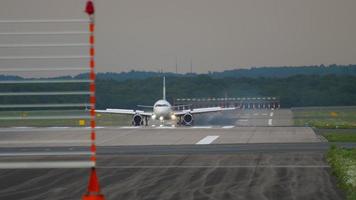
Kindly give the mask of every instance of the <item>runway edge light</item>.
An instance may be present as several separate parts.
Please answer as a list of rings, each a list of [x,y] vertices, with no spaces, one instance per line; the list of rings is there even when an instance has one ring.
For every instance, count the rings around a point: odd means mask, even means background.
[[[89,39],[90,43],[90,77],[91,81],[90,88],[91,94],[90,98],[91,110],[90,114],[91,116],[91,142],[92,146],[91,147],[92,155],[91,159],[94,163],[94,167],[91,169],[87,192],[83,195],[82,200],[105,200],[105,196],[100,193],[100,188],[95,166],[96,164],[96,148],[95,141],[96,137],[95,128],[95,105],[96,101],[95,94],[95,74],[94,70],[95,66],[94,55],[95,55],[94,44],[94,31],[95,27],[94,20],[95,9],[93,0],[88,0],[86,4],[85,12],[88,14],[90,21],[89,27],[90,33]]]

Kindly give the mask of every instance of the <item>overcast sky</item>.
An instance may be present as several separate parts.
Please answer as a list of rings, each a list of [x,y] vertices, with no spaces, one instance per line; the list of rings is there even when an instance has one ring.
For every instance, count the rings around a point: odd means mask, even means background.
[[[217,71],[234,68],[244,68],[254,66],[283,66],[334,64],[356,64],[356,0],[351,0],[96,0],[97,12],[97,51],[98,71],[156,70],[162,68],[166,71],[174,71],[177,57],[180,72],[186,72],[190,70],[190,60],[193,61],[194,71],[198,72]],[[86,0],[0,0],[0,19],[24,18],[28,19],[87,18],[83,11]],[[76,26],[66,26],[59,29],[66,30],[80,30],[86,27]],[[0,37],[0,43],[17,42],[21,40],[11,41]],[[79,50],[67,51],[73,54],[81,54]],[[2,26],[0,31],[6,31],[6,27]],[[13,54],[17,53],[21,55],[20,51],[16,50]],[[36,29],[41,27],[31,27]]]

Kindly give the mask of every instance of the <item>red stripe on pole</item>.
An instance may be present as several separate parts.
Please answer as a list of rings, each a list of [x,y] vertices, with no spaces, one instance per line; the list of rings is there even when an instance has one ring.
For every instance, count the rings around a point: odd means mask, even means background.
[[[92,71],[90,73],[90,79],[94,81],[95,81],[95,73],[96,72]]]
[[[93,56],[95,55],[95,51],[94,47],[91,47],[90,50],[90,56],[94,57]]]
[[[95,24],[94,23],[90,23],[89,28],[90,32],[94,32],[95,28]]]
[[[95,92],[96,87],[94,83],[91,83],[90,86],[90,92]]]
[[[92,131],[91,134],[91,140],[95,140],[96,139],[96,135],[95,131]]]
[[[96,162],[96,156],[94,155],[92,156],[91,156],[90,160],[94,162]]]
[[[94,59],[91,59],[90,62],[90,68],[94,68],[95,67],[95,63]]]
[[[92,108],[90,112],[92,117],[96,117],[95,116],[96,113],[94,108]]]
[[[91,128],[93,128],[93,130],[96,126],[96,124],[95,120],[91,120]]]
[[[96,145],[93,143],[91,146],[91,152],[96,152]]]
[[[96,102],[96,97],[95,96],[91,96],[90,98],[90,102],[91,104],[95,104]]]
[[[95,42],[94,35],[90,35],[90,37],[89,41],[92,46]]]

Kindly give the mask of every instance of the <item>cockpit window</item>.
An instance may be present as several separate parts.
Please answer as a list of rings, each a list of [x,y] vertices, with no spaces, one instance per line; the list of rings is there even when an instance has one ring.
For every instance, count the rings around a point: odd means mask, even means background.
[[[156,104],[156,107],[168,107],[168,105],[166,104]]]

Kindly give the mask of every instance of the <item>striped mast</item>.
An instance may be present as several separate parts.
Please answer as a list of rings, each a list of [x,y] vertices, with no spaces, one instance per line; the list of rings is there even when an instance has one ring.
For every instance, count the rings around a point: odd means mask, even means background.
[[[91,79],[90,86],[90,114],[91,118],[90,122],[91,130],[91,152],[92,154],[91,159],[95,164],[96,167],[96,134],[95,130],[96,126],[95,119],[95,114],[96,116],[95,109],[96,98],[95,93],[96,91],[95,78],[96,80],[95,71],[95,21],[94,8],[93,1],[89,0],[87,4],[86,11],[88,13],[90,21],[89,24],[89,42],[90,48],[89,46],[90,64],[90,81]]]
[[[90,67],[90,111],[91,121],[90,119],[91,135],[91,156],[90,160],[94,163],[94,167],[91,170],[88,187],[87,193],[82,197],[82,200],[105,200],[104,195],[100,194],[100,189],[98,177],[96,171],[96,160],[97,162],[96,155],[97,151],[96,150],[96,131],[95,133],[96,124],[95,119],[96,115],[95,110],[96,98],[95,94],[96,90],[95,79],[96,81],[95,70],[95,34],[94,36],[95,30],[95,23],[94,12],[95,14],[94,4],[93,0],[88,0],[86,6],[86,12],[89,16],[90,20],[89,27],[89,36],[90,50],[89,48],[90,59],[89,63]]]

